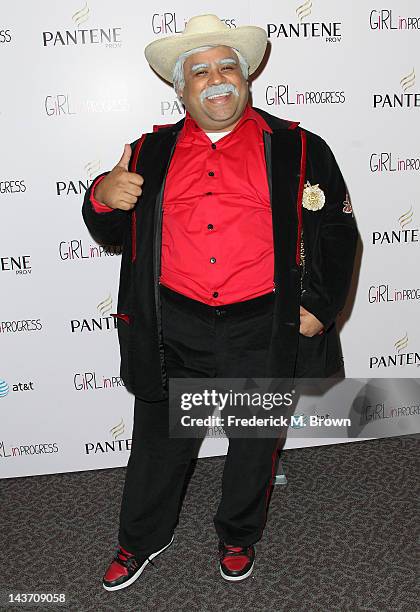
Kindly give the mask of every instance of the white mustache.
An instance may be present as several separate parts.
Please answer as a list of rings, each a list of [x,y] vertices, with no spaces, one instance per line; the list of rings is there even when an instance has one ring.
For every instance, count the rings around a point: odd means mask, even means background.
[[[231,93],[239,97],[239,92],[237,88],[232,84],[219,84],[221,85],[211,86],[204,90],[200,95],[200,101],[202,102],[209,97],[212,96],[224,94]]]

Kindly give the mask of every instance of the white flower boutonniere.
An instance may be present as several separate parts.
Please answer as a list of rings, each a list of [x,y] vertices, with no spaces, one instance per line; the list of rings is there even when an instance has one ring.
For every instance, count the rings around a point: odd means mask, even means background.
[[[313,185],[313,186],[307,181],[304,188],[302,201],[303,203],[303,207],[307,209],[312,211],[316,211],[320,209],[324,206],[325,202],[325,194],[319,186],[319,184]]]

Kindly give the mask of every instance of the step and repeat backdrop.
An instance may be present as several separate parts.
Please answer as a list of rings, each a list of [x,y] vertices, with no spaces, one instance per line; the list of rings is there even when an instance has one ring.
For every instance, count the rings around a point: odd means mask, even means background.
[[[96,175],[116,165],[125,146],[156,125],[177,122],[184,112],[172,89],[151,71],[142,52],[149,41],[181,32],[191,15],[215,12],[231,28],[252,24],[265,28],[271,48],[265,68],[251,84],[253,105],[283,118],[299,121],[302,126],[321,135],[331,146],[347,182],[362,239],[353,289],[343,318],[341,336],[348,378],[416,379],[419,375],[420,351],[419,304],[420,178],[420,4],[413,0],[375,0],[360,2],[317,0],[181,2],[177,0],[156,2],[79,0],[2,3],[0,15],[0,152],[0,287],[0,477],[95,469],[125,465],[130,452],[133,400],[120,379],[117,336],[112,313],[116,312],[120,251],[95,244],[80,217],[83,194]],[[390,405],[384,401],[361,409],[358,431],[371,438],[370,424],[388,421],[382,436],[416,432],[419,398],[415,393],[407,401],[403,384]],[[224,454],[228,443],[211,429],[201,448],[201,456]],[[288,447],[328,443],[335,440],[295,436],[290,432]],[[323,403],[302,400],[297,412],[322,412]],[[355,439],[351,430],[336,443]]]

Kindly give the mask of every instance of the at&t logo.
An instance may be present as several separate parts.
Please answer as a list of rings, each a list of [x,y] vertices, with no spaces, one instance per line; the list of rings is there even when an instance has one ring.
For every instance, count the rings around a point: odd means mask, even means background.
[[[19,382],[13,383],[11,389],[8,383],[4,380],[0,380],[0,398],[5,397],[11,392],[15,392],[34,391],[34,384],[32,381],[28,382]]]
[[[10,389],[8,383],[4,380],[0,380],[0,397],[4,397],[8,395]]]

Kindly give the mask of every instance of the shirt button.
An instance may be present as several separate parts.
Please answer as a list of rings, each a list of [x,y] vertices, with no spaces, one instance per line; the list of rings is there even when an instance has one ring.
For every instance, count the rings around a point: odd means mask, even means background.
[[[216,149],[216,144],[212,143],[211,146],[211,147],[213,150]]]
[[[210,259],[210,263],[214,264],[216,262],[216,258],[215,257],[211,257]]]
[[[208,224],[207,228],[210,230],[212,230],[214,226],[212,225],[214,224]]]
[[[214,176],[214,172],[213,171],[209,171],[208,174],[211,178],[212,177]]]
[[[217,298],[219,294],[216,290],[214,293],[213,291],[213,297],[216,298]]]

